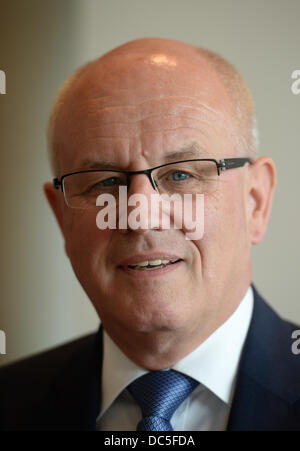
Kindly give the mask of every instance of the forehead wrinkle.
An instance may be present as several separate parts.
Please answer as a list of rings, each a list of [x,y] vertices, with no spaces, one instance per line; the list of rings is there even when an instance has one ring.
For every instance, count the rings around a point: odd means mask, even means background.
[[[189,129],[194,130],[203,134],[209,137],[208,133],[207,132],[206,134],[204,130],[199,130],[198,128],[189,126],[190,127],[183,125],[185,126],[180,126],[172,128],[157,129],[157,130],[153,129],[149,131],[145,131],[134,134],[124,137],[125,136],[120,136],[120,134],[112,135],[102,135],[96,138],[97,140],[104,139],[117,139],[122,138],[130,140],[130,139],[137,138],[141,138],[144,136],[150,135],[154,133],[160,134],[160,135],[164,133],[165,132],[176,131],[182,129],[186,130]]]
[[[180,96],[165,96],[147,100],[142,102],[118,104],[114,105],[110,104],[104,105],[99,104],[99,99],[87,99],[80,105],[79,110],[84,113],[90,112],[91,113],[95,113],[101,115],[113,115],[119,112],[123,114],[126,110],[128,114],[132,114],[141,117],[148,115],[153,111],[153,107],[157,108],[158,103],[158,109],[164,111],[182,109],[193,109],[200,112],[206,111],[218,116],[224,116],[224,112],[208,105],[208,102],[203,103],[203,97],[197,96],[192,97]],[[174,104],[177,99],[188,99],[192,101],[190,105],[185,103],[178,102]],[[111,101],[117,100],[113,96]]]
[[[140,133],[138,133],[125,137],[129,140],[131,136],[136,137],[141,136],[147,128],[147,123],[151,120],[156,119],[162,118],[166,118],[170,119],[174,118],[174,121],[179,119],[195,121],[208,126],[212,126],[211,121],[204,118],[199,118],[186,115],[182,116],[174,114],[169,114],[165,115],[161,114],[155,114],[143,119],[135,121],[112,121],[106,122],[100,126],[98,125],[90,126],[89,129],[92,130],[96,129],[97,130],[106,129],[102,126],[111,126],[109,125],[117,126],[119,125],[121,130],[125,125],[125,127],[130,125],[134,126],[134,125],[138,126],[134,128],[139,128],[143,131]],[[172,130],[171,129],[162,127],[160,129],[162,133],[165,130]],[[159,131],[152,128],[148,127],[149,128],[154,131]],[[181,127],[185,127],[184,123]],[[157,122],[162,123],[158,120]]]
[[[196,105],[174,104],[169,105],[169,99],[163,98],[158,104],[157,112],[153,112],[153,102],[142,102],[148,107],[140,112],[139,107],[130,105],[113,107],[111,106],[100,109],[98,104],[91,110],[89,101],[80,105],[80,109],[69,119],[71,127],[74,128],[74,123],[76,123],[75,131],[74,135],[82,134],[83,139],[89,138],[90,134],[94,134],[98,138],[121,138],[128,139],[140,137],[142,132],[147,132],[151,126],[154,133],[161,131],[176,129],[184,125],[188,128],[191,128],[188,122],[197,121],[201,127],[213,126],[219,123],[222,129],[229,118],[224,117],[223,111],[219,111],[210,107],[205,103],[197,101]],[[170,127],[173,117],[175,124]],[[160,116],[166,121],[158,121]],[[178,125],[178,120],[186,123]],[[159,130],[154,122],[159,123]],[[153,124],[150,123],[154,120]],[[165,128],[161,125],[164,124]]]
[[[211,124],[209,120],[205,120],[203,117],[199,118],[194,116],[182,115],[174,113],[175,114],[167,113],[169,114],[161,113],[156,113],[158,114],[153,114],[146,117],[130,121],[131,120],[110,120],[102,122],[103,125],[118,124],[122,125],[131,124],[141,123],[142,124],[149,120],[154,118],[163,117],[167,118],[172,117],[190,119],[194,120],[197,119],[202,122],[207,124]]]
[[[218,128],[223,129],[226,124],[226,120],[221,121],[212,119],[206,115],[201,116],[197,115],[193,116],[186,114],[154,114],[149,117],[133,121],[128,121],[124,119],[108,121],[100,121],[97,113],[86,115],[83,124],[77,125],[75,133],[73,131],[73,136],[80,134],[85,138],[89,138],[94,135],[95,138],[118,138],[116,137],[131,139],[129,138],[140,137],[143,133],[155,132],[153,133],[174,130],[180,128],[195,129],[200,131],[204,128],[209,130],[213,127],[214,135]],[[84,122],[89,124],[85,126]]]
[[[132,98],[132,93],[129,92],[127,95],[116,93],[115,95],[92,97],[87,98],[87,101],[94,103],[104,103],[103,108],[109,107],[114,108],[122,107],[126,106],[131,107],[144,106],[151,103],[158,102],[181,99],[189,100],[193,102],[199,99],[203,100],[203,96],[195,95],[191,96],[175,95],[161,95],[147,98],[146,100],[140,101],[136,101],[132,103],[129,102],[129,99]],[[203,105],[208,109],[212,111],[217,112],[216,110],[208,105]],[[105,99],[105,101],[109,100],[110,103],[102,102],[100,101]],[[119,103],[122,100],[127,103]]]

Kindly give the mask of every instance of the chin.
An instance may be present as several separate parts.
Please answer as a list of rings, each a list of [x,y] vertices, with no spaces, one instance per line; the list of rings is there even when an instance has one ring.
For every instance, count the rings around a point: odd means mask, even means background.
[[[182,310],[179,311],[175,309],[166,309],[164,305],[164,307],[160,309],[147,309],[142,312],[135,312],[128,320],[126,324],[138,332],[150,333],[161,332],[174,332],[186,328],[191,320],[192,319],[186,316],[187,312],[182,312]]]

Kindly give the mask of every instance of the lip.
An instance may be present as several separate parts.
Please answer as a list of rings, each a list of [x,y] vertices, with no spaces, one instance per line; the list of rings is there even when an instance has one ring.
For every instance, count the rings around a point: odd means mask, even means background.
[[[163,260],[171,260],[169,261],[183,260],[180,256],[173,254],[162,252],[155,252],[157,253],[145,254],[137,254],[133,256],[127,258],[121,262],[118,266],[123,268],[128,266],[129,265],[133,265],[144,261]]]
[[[184,262],[181,258],[175,263],[166,265],[165,267],[157,269],[153,269],[149,271],[145,270],[136,270],[132,268],[131,268],[127,265],[119,266],[118,268],[129,276],[135,279],[147,279],[155,277],[163,276],[179,268]],[[145,259],[139,260],[141,261],[148,260],[144,258]],[[172,260],[169,258],[164,258],[167,259]],[[137,262],[137,260],[134,261]]]

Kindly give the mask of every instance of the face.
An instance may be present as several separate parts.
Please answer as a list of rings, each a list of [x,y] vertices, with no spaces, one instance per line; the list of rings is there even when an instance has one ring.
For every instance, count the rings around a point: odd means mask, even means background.
[[[250,247],[247,225],[247,173],[249,169],[245,167],[221,173],[215,191],[204,195],[204,237],[195,241],[185,239],[184,229],[112,230],[101,231],[96,227],[96,210],[77,210],[66,207],[61,191],[54,194],[59,197],[60,221],[66,244],[66,250],[78,279],[87,293],[107,330],[112,336],[119,337],[126,331],[154,334],[161,331],[173,331],[196,342],[207,336],[232,313],[245,292],[251,278]],[[228,158],[237,156],[235,126],[228,96],[219,80],[205,62],[188,47],[170,50],[163,48],[158,52],[145,49],[143,56],[133,49],[129,52],[121,49],[106,56],[78,81],[61,114],[62,129],[57,131],[57,140],[60,144],[59,163],[59,175],[86,169],[102,169],[104,163],[111,162],[115,168],[136,171],[164,164],[172,153],[172,161],[194,158]],[[154,271],[129,270],[128,266],[141,261],[158,259],[178,260],[178,262]],[[128,194],[141,193],[149,197],[154,191],[146,175],[133,175]]]

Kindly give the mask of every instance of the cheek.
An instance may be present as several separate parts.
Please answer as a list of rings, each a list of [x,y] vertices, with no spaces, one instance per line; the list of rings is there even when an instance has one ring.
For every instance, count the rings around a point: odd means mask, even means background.
[[[234,178],[229,178],[221,182],[217,191],[211,196],[205,195],[204,222],[204,231],[203,238],[194,242],[201,254],[203,270],[207,269],[215,278],[215,273],[220,266],[227,265],[236,253],[246,246],[246,235],[247,229],[244,200],[242,187],[238,182],[238,177]]]
[[[94,267],[98,265],[99,259],[105,254],[105,250],[109,244],[112,231],[108,230],[98,230],[96,223],[96,216],[97,212],[85,211],[72,211],[70,215],[66,218],[65,226],[66,228],[66,250],[74,269],[76,273],[80,272],[92,271]]]

